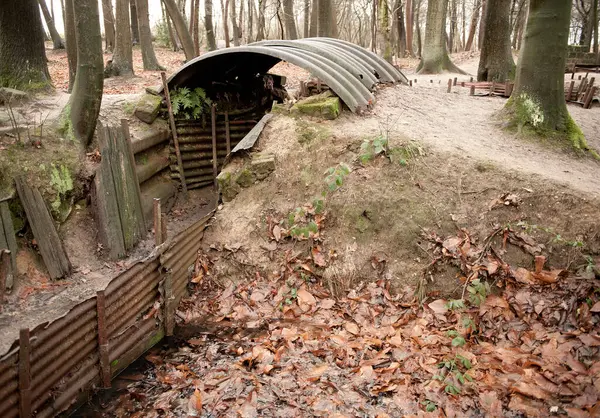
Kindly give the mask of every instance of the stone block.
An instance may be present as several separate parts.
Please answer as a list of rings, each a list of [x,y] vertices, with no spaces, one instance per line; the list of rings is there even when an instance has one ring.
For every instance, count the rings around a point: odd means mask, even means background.
[[[330,120],[336,119],[339,115],[341,110],[341,105],[340,100],[337,96],[333,96],[331,92],[327,91],[318,95],[306,98],[299,101],[292,107],[291,112],[294,113],[301,113],[316,117],[319,117]]]
[[[271,154],[255,154],[252,159],[250,166],[250,170],[256,178],[256,180],[262,180],[266,178],[269,174],[275,170],[275,156]]]
[[[161,105],[162,99],[158,96],[153,95],[149,94],[146,94],[141,97],[136,105],[135,109],[134,114],[137,118],[146,123],[151,124],[155,120],[158,115]]]
[[[240,191],[241,189],[240,185],[237,182],[233,181],[234,176],[233,176],[231,171],[223,170],[217,177],[217,182],[219,190],[222,196],[223,202],[228,202],[234,199]]]

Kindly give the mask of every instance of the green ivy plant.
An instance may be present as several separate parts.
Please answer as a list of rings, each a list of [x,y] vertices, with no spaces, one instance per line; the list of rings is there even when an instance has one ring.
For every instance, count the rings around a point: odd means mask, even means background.
[[[201,88],[196,88],[192,90],[186,87],[179,88],[176,88],[170,91],[171,103],[174,117],[188,119],[199,119],[204,114],[209,112],[212,104],[212,101],[207,96],[205,91]]]

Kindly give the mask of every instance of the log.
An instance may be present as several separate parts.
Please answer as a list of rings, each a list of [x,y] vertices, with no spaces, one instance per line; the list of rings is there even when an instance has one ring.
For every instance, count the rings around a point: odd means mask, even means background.
[[[136,170],[139,182],[141,184],[169,166],[169,147],[164,147],[157,152],[151,153],[142,162],[138,157],[138,161],[136,164]]]
[[[180,153],[199,151],[212,151],[212,143],[189,143],[187,144],[180,144]],[[217,146],[217,150],[222,150],[227,151],[226,143],[218,143]],[[171,147],[169,149],[172,155],[175,148]],[[238,143],[240,141],[235,141]]]
[[[184,149],[186,144],[198,144],[196,143],[211,144],[212,142],[212,135],[204,136],[206,135],[198,136],[193,136],[185,136],[179,138],[180,149]],[[250,130],[250,129],[242,131],[231,134],[230,139],[234,142],[239,142]],[[219,139],[219,143],[222,143],[226,145],[226,141],[222,141],[222,135]]]
[[[213,133],[211,127],[204,127],[191,125],[189,126],[178,126],[177,129],[178,136],[195,135],[200,135],[209,136]],[[255,124],[254,122],[250,121],[239,124],[231,124],[230,129],[231,133],[239,132],[244,131],[249,131]],[[216,128],[217,134],[224,136],[226,132],[226,126],[224,125],[218,124]]]
[[[585,110],[586,109],[590,109],[593,101],[593,99],[598,88],[599,87],[592,87],[589,95],[585,101],[583,106]]]
[[[15,181],[18,194],[37,243],[44,262],[52,279],[58,279],[67,276],[71,273],[72,267],[65,250],[62,242],[56,230],[54,221],[39,190],[29,186],[23,177],[16,177]]]
[[[5,285],[7,289],[11,289],[14,281],[14,274],[17,270],[16,261],[16,257],[18,250],[18,246],[16,241],[14,228],[7,200],[2,202],[0,202],[0,250],[7,249],[10,253],[11,268],[10,273],[7,273]]]
[[[131,144],[132,152],[135,154],[139,153],[164,142],[168,141],[170,137],[170,133],[168,129],[161,129],[157,131],[151,131],[143,136],[136,139],[132,139]]]

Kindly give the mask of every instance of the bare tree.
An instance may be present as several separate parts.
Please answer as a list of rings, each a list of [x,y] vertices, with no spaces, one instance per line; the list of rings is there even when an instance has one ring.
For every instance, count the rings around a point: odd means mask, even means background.
[[[511,4],[511,0],[497,0],[489,3],[486,12],[486,24],[481,52],[477,77],[479,81],[492,81],[503,82],[514,77],[515,64],[512,55],[511,46],[509,13]]]
[[[413,42],[413,13],[412,0],[406,0],[406,49],[410,57],[414,57]]]
[[[116,43],[112,61],[107,68],[107,74],[117,76],[130,76],[134,74],[133,69],[132,44],[130,22],[130,0],[116,0]]]
[[[319,0],[312,0],[312,7],[310,20],[309,35],[310,37],[314,37],[318,36],[318,18],[319,4]]]
[[[474,3],[471,19],[468,38],[466,42],[465,49],[466,51],[470,51],[472,48],[479,21],[479,16],[480,10],[482,5],[481,0],[476,0]]]
[[[174,0],[162,0],[166,8],[168,14],[173,23],[178,36],[183,48],[186,60],[192,60],[195,56],[194,43],[185,22],[183,15]]]
[[[156,71],[165,69],[158,63],[152,42],[152,35],[150,27],[148,0],[135,0],[136,6],[142,56],[144,70],[151,70]]]
[[[322,36],[336,38],[337,36],[337,21],[335,11],[335,7],[334,0],[319,0],[318,19],[318,32],[319,36]]]
[[[265,37],[265,18],[266,4],[266,0],[258,0],[259,5],[258,16],[257,34],[256,39],[258,41],[263,40]]]
[[[298,37],[294,12],[293,0],[283,0],[283,5],[284,19],[286,31],[286,39],[297,39]]]
[[[230,8],[230,16],[232,24],[233,38],[234,46],[239,46],[240,44],[240,27],[239,27],[237,19],[236,6],[235,0],[229,0]]]
[[[130,15],[131,23],[132,43],[135,45],[139,44],[140,40],[138,21],[137,15],[136,0],[130,0]]]
[[[52,14],[50,13],[46,4],[44,0],[38,0],[41,9],[47,26],[51,36],[53,43],[53,49],[64,49],[65,47],[61,38],[58,32],[57,32]]]
[[[74,0],[73,4],[76,29],[78,65],[74,86],[65,113],[70,117],[70,134],[84,146],[89,145],[93,138],[97,120],[100,111],[103,89],[103,72],[102,41],[100,29],[100,21],[98,0]]]
[[[446,17],[448,4],[447,0],[429,0],[428,5],[425,40],[421,61],[417,69],[420,74],[436,74],[446,70],[452,72],[465,73],[452,63],[448,55],[445,38],[446,32]]]
[[[217,49],[216,43],[213,22],[213,4],[212,0],[205,0],[205,14],[204,19],[205,23],[205,27],[207,38],[207,46],[210,51]]]
[[[64,21],[67,56],[69,71],[69,78],[68,93],[72,91],[77,70],[77,53],[76,30],[75,19],[73,5],[73,0],[66,0],[65,4]]]
[[[112,0],[102,0],[103,17],[104,21],[105,41],[105,50],[111,52],[114,50],[115,42],[115,28],[113,10],[112,4]]]

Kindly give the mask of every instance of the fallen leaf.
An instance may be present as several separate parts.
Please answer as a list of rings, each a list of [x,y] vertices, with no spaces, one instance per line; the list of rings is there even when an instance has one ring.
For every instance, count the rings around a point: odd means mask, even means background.
[[[194,392],[191,396],[188,401],[188,415],[194,417],[202,415],[202,397],[199,390],[196,388]]]
[[[279,242],[281,239],[282,234],[282,230],[280,226],[279,225],[275,225],[272,231],[274,237],[277,242]]]
[[[444,315],[448,312],[447,301],[443,299],[438,299],[428,304],[428,307],[433,310],[433,312],[437,315]]]
[[[354,335],[358,335],[360,331],[359,330],[359,326],[352,322],[347,322],[343,325],[346,330],[347,331]]]
[[[319,267],[326,267],[327,263],[323,254],[320,250],[320,247],[316,247],[312,248],[311,252],[314,263]]]
[[[302,288],[297,291],[297,298],[298,304],[302,311],[305,312],[309,311],[313,307],[315,306],[317,301],[313,295],[304,289]]]
[[[311,369],[308,373],[306,377],[307,381],[314,382],[320,379],[323,374],[328,370],[329,366],[325,363],[315,367]]]

